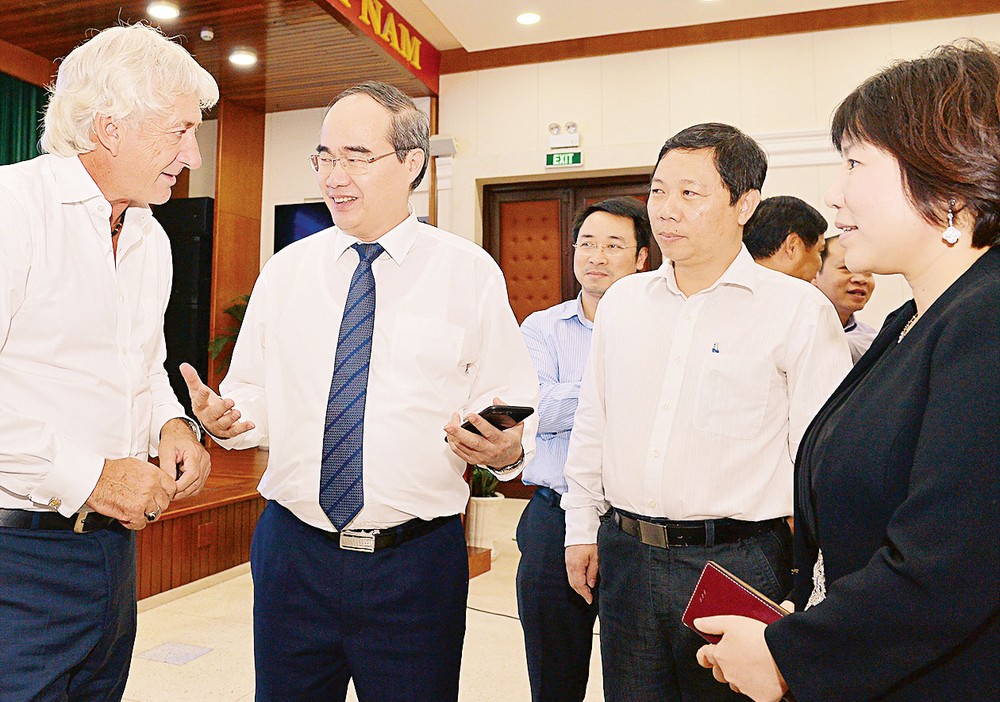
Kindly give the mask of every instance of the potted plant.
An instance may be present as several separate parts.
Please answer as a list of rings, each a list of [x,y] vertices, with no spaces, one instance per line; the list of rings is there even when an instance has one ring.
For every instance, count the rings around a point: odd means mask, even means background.
[[[208,347],[211,359],[217,361],[216,372],[221,375],[225,373],[231,359],[233,345],[238,337],[242,323],[244,319],[250,295],[243,295],[231,301],[231,305],[223,311],[236,322],[231,325],[226,333],[219,334],[210,341]]]
[[[498,520],[497,514],[504,496],[496,491],[499,480],[489,471],[477,466],[472,466],[469,481],[471,495],[465,521],[467,542],[470,546],[491,549],[491,559],[496,557],[497,552],[494,548]]]

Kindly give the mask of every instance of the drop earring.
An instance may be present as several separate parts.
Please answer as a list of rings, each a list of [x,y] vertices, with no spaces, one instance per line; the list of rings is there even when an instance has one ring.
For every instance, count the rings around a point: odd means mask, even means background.
[[[955,245],[961,236],[960,230],[954,226],[954,217],[953,208],[956,200],[952,199],[949,201],[948,220],[948,227],[942,232],[942,239],[950,245]]]

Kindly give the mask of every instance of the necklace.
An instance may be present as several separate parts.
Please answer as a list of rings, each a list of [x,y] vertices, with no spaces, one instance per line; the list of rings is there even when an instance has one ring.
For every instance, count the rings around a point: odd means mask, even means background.
[[[112,238],[117,237],[120,233],[123,227],[125,214],[125,210],[122,213],[112,226],[111,231]]]
[[[899,335],[897,342],[899,344],[911,329],[917,320],[919,316],[919,311],[908,321]]]

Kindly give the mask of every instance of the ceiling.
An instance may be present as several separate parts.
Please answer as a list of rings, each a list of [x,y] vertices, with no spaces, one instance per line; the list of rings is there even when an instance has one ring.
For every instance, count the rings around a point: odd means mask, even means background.
[[[341,22],[312,0],[175,0],[183,12],[177,20],[155,21],[146,16],[146,0],[127,0],[119,4],[101,0],[4,0],[5,14],[18,20],[0,23],[0,39],[52,60],[63,57],[97,30],[123,22],[149,21],[171,36],[182,36],[182,43],[218,81],[223,97],[269,112],[324,106],[341,90],[368,78],[392,83],[414,97],[431,94],[428,88],[375,43],[347,24]],[[245,70],[232,66],[227,59],[229,51],[239,45],[257,49],[258,65]],[[201,27],[211,27],[215,35],[211,42],[200,39]]]
[[[471,0],[422,0],[424,4],[447,29],[461,47],[471,52],[507,47],[654,29],[662,29],[877,3],[885,0],[527,0],[474,2],[475,12],[470,11]],[[534,25],[524,26],[516,23],[516,16],[527,10],[541,15],[541,21]],[[437,46],[441,51],[455,46]]]
[[[174,0],[181,8],[181,17],[171,21],[149,20],[145,8],[148,0],[63,0],[3,0],[8,21],[0,23],[0,39],[50,60],[59,59],[98,30],[121,22],[150,21],[171,36],[180,36],[185,47],[218,79],[223,97],[268,112],[324,106],[342,89],[368,78],[392,83],[414,97],[429,95],[429,89],[383,49],[333,9],[337,0]],[[881,0],[374,0],[390,3],[395,12],[437,49],[447,54],[485,57],[509,47],[521,58],[535,55],[532,45],[601,36],[612,51],[625,50],[610,34],[693,27],[711,40],[712,33],[706,25],[795,13],[873,5],[860,23],[870,23],[885,13]],[[990,11],[991,0],[890,0],[901,21],[929,6],[955,8],[955,15]],[[236,45],[256,48],[260,63],[249,69],[234,68],[225,58]],[[530,10],[542,15],[541,23],[526,27],[515,23],[515,14]],[[212,42],[200,39],[201,28],[210,27],[215,34]],[[369,0],[340,0],[358,5]]]

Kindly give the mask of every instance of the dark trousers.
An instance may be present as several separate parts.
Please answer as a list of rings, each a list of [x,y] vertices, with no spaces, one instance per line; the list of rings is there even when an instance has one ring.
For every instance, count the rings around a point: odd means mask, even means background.
[[[132,534],[118,525],[83,535],[67,531],[0,528],[0,699],[4,702],[120,701],[124,693],[136,631],[135,544]]]
[[[426,700],[445,702],[458,699],[459,672],[465,631],[469,574],[464,532],[459,518],[401,545],[368,553],[343,550],[322,531],[308,526],[275,502],[269,502],[258,522],[252,542],[251,563],[254,588],[254,642],[257,701],[262,702],[345,700],[348,683],[352,678],[359,700],[379,702]]]
[[[580,702],[585,698],[594,636],[593,631],[597,612],[596,589],[594,604],[588,605],[568,584],[564,555],[565,513],[543,490],[537,490],[525,509],[517,527],[517,543],[521,553],[516,580],[518,608],[524,635],[530,685],[533,702]]]
[[[601,587],[600,611],[601,623],[601,648],[606,702],[708,702],[747,699],[714,680],[711,671],[698,666],[694,653],[706,642],[680,622],[705,562],[713,560],[773,600],[781,602],[791,588],[791,535],[786,523],[780,529],[733,543],[692,547],[660,548],[643,544],[636,538],[623,532],[612,519],[600,525],[598,540]]]

